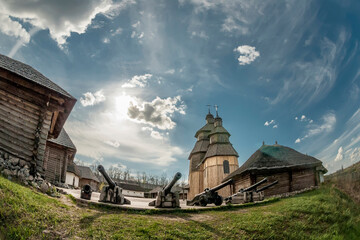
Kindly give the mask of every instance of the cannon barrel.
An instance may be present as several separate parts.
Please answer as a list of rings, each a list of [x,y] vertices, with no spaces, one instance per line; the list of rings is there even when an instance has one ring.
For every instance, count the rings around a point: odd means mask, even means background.
[[[234,180],[230,179],[229,180],[214,187],[208,190],[214,192],[215,192],[232,183],[234,182],[232,181]]]
[[[170,192],[172,188],[179,179],[181,178],[182,174],[179,172],[177,172],[174,177],[172,181],[167,185],[163,188],[163,190],[166,196],[169,192]]]
[[[84,185],[82,189],[84,193],[88,194],[92,192],[92,189],[90,185],[89,184],[85,184],[87,185]]]
[[[115,188],[116,184],[108,175],[105,170],[103,166],[101,165],[100,164],[97,168],[99,172],[103,175],[109,185],[110,188],[113,189]]]
[[[251,191],[255,189],[257,189],[255,188],[263,183],[267,182],[267,178],[265,178],[260,181],[254,184],[249,187],[244,189],[240,189],[239,192],[246,192]]]
[[[255,191],[258,192],[263,191],[278,183],[278,180],[277,180],[272,183],[261,188]]]

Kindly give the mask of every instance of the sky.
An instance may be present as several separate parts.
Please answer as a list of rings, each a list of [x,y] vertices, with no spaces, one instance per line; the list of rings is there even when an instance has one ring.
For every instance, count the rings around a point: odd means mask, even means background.
[[[278,143],[320,159],[330,173],[360,160],[360,59],[359,49],[360,31],[360,2],[356,0],[317,0],[268,0],[175,0],[171,1],[159,0],[113,0],[41,0],[33,1],[11,0],[0,0],[0,53],[30,65],[66,90],[78,100],[65,125],[67,131],[77,148],[76,159],[88,164],[96,162],[108,167],[113,166],[130,169],[132,173],[141,172],[172,176],[177,170],[187,177],[189,169],[188,156],[197,140],[193,136],[204,124],[209,104],[211,112],[215,114],[214,105],[219,105],[218,111],[224,126],[231,134],[230,141],[239,154],[240,167],[263,143],[268,144]]]

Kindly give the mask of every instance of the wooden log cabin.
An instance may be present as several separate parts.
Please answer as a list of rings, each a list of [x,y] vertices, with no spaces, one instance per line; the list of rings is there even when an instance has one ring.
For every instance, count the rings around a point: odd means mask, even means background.
[[[0,149],[15,157],[25,160],[29,166],[31,175],[35,175],[37,172],[44,176],[44,158],[47,139],[57,138],[76,101],[76,99],[49,79],[30,66],[21,62],[0,54]]]
[[[63,128],[60,133],[58,137],[53,139],[48,139],[46,145],[44,163],[45,177],[49,182],[54,183],[65,183],[67,175],[68,167],[70,164],[70,171],[71,169],[76,152],[76,148],[64,128]],[[70,180],[67,181],[72,183],[72,178],[70,182]],[[74,169],[74,170],[76,174],[76,170]]]
[[[265,190],[265,197],[304,189],[313,186],[319,185],[323,180],[323,176],[327,171],[323,166],[321,161],[313,157],[300,153],[295,150],[285,146],[279,145],[277,143],[273,145],[263,145],[239,168],[226,177],[223,182],[233,178],[234,183],[232,186],[234,191],[239,191],[239,189],[248,187],[252,185],[266,177],[268,178],[268,182],[261,185],[258,188],[265,186],[277,179],[279,183]]]

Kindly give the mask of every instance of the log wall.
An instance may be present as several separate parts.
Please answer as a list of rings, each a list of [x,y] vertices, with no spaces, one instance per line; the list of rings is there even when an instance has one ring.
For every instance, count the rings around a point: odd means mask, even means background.
[[[0,78],[0,149],[5,151],[12,155],[39,166],[43,166],[43,157],[44,157],[46,141],[50,127],[52,112],[46,110],[45,101],[41,102],[38,98],[36,101],[30,101],[31,93],[24,91],[19,88],[15,88],[4,79]],[[39,134],[35,134],[37,130]]]
[[[212,188],[220,184],[221,184],[222,180],[232,172],[236,170],[239,166],[238,165],[238,160],[236,156],[215,156],[209,158],[205,160],[203,164],[204,168],[204,189],[207,188]],[[218,191],[219,195],[226,197],[232,194],[232,187],[230,186],[226,186]],[[226,159],[229,163],[229,173],[224,173],[224,168],[223,163]]]
[[[264,191],[265,196],[269,196],[289,192],[291,191],[290,182],[290,176],[289,172],[286,171],[284,172],[264,174],[256,174],[256,182],[258,182],[264,178],[267,177],[268,181],[257,187],[258,189],[267,185],[275,181],[275,180],[279,180],[277,184],[269,188]]]
[[[300,170],[294,171],[292,173],[292,190],[295,191],[303,189],[311,186],[315,186],[316,184],[316,182],[315,177],[316,179],[315,173],[316,173],[315,169],[311,168],[309,169]]]

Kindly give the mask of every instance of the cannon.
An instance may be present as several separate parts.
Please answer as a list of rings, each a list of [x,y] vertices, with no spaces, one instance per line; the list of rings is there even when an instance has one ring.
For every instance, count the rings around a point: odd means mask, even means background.
[[[269,188],[278,183],[278,181],[277,180],[272,183],[265,186],[257,190],[256,188],[262,184],[268,181],[266,177],[260,181],[244,189],[240,189],[237,193],[226,198],[225,199],[226,204],[231,204],[229,203],[235,204],[239,204],[257,201],[261,201],[264,200],[264,190],[268,189]]]
[[[210,189],[208,188],[205,189],[204,192],[197,194],[191,201],[187,201],[187,205],[192,206],[196,205],[205,206],[208,204],[214,203],[216,206],[220,206],[223,202],[223,197],[219,195],[217,191],[228,185],[233,183],[233,180],[231,179],[215,187]]]
[[[117,204],[131,204],[131,202],[127,199],[126,199],[122,193],[122,188],[118,186],[116,182],[115,182],[109,177],[104,168],[101,164],[97,168],[100,173],[102,174],[109,185],[107,185],[103,187],[100,195],[99,202],[105,202]]]
[[[179,198],[179,193],[177,192],[171,192],[172,187],[174,186],[177,181],[181,178],[182,174],[179,172],[177,172],[174,177],[173,180],[160,191],[159,191],[155,200],[151,201],[148,205],[150,206],[154,206],[157,208],[178,208],[180,207]]]
[[[91,199],[92,191],[92,189],[90,185],[88,184],[87,184],[83,186],[81,190],[81,193],[80,198],[84,199],[89,200]]]

